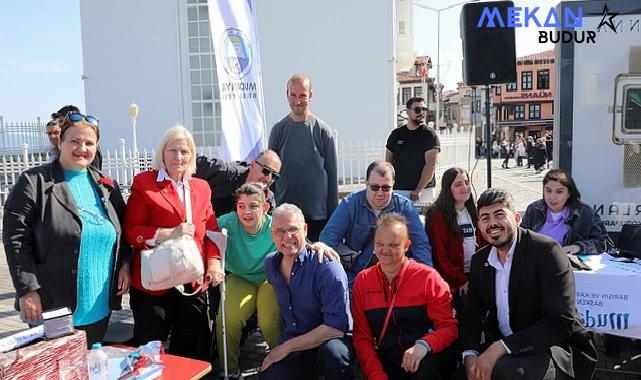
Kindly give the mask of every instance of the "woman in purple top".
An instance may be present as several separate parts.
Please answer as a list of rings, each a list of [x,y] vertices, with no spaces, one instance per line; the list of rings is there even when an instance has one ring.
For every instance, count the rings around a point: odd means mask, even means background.
[[[553,169],[548,171],[543,180],[543,198],[532,203],[528,206],[521,223],[522,227],[547,235],[558,242],[567,254],[599,254],[605,252],[608,235],[604,225],[599,216],[591,207],[580,201],[580,193],[573,179],[564,169]]]

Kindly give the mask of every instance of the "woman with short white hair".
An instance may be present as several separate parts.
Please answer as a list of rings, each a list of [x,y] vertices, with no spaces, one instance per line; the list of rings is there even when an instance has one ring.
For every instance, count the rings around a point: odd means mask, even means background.
[[[214,243],[204,235],[207,230],[219,230],[211,203],[211,191],[209,185],[203,180],[191,177],[195,170],[196,152],[192,134],[184,126],[174,126],[166,131],[153,160],[153,170],[141,173],[134,178],[126,210],[125,231],[128,241],[134,248],[134,267],[130,303],[134,318],[134,345],[140,345],[152,340],[165,340],[171,334],[169,352],[176,355],[194,358],[202,358],[200,339],[209,339],[202,334],[206,313],[206,286],[199,288],[198,283],[185,284],[185,292],[197,291],[195,295],[187,296],[173,288],[156,291],[147,289],[141,284],[141,261],[140,252],[144,249],[151,248],[165,241],[186,235],[194,238],[202,257],[205,269],[204,283],[216,286],[223,280],[224,274],[220,260],[220,252]],[[192,221],[186,220],[186,204],[191,206]]]

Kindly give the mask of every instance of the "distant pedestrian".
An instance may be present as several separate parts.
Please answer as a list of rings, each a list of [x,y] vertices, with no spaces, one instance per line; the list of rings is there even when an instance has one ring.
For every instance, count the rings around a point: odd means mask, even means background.
[[[544,168],[546,160],[546,147],[544,138],[538,138],[534,147],[533,152],[533,163],[537,174],[542,172]]]
[[[504,138],[501,143],[500,150],[501,148],[501,154],[504,159],[503,163],[502,164],[502,168],[507,169],[509,169],[510,148],[510,145],[507,139]]]
[[[546,155],[546,161],[548,169],[549,167],[549,162],[552,161],[553,147],[553,143],[552,136],[549,132],[545,135]]]
[[[535,145],[533,136],[528,136],[527,140],[526,151],[528,161],[527,162],[527,166],[528,170],[533,164],[534,146]]]
[[[516,165],[520,167],[523,166],[523,158],[526,157],[526,150],[525,143],[522,137],[518,136],[516,141],[515,148]]]

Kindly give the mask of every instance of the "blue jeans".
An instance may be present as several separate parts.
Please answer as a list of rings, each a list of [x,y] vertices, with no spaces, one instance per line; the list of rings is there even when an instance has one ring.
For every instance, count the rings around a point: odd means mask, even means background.
[[[286,379],[299,380],[314,379],[318,376],[322,376],[326,379],[337,380],[350,380],[354,378],[351,362],[353,357],[353,352],[351,336],[346,336],[340,339],[332,339],[326,342],[317,348],[293,353],[289,355],[283,360],[272,365],[265,371],[259,374],[259,380],[279,380]]]

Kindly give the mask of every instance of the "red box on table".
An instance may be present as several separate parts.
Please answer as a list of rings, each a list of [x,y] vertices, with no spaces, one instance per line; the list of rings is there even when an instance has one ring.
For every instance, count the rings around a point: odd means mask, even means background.
[[[57,380],[83,380],[88,378],[87,365],[87,347],[85,331],[75,330],[73,334],[50,340],[40,341],[34,344],[16,349],[6,353],[0,353],[0,380],[36,379]]]

